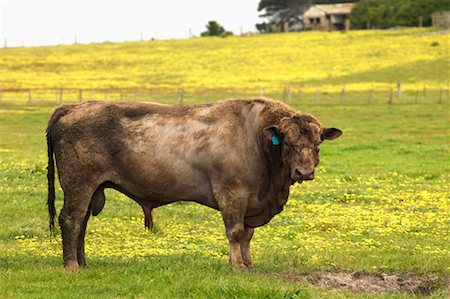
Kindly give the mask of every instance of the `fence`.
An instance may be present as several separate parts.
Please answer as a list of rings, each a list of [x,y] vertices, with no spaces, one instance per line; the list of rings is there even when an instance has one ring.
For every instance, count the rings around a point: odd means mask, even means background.
[[[163,88],[159,87],[149,88],[55,88],[51,89],[43,88],[25,89],[21,88],[11,89],[0,89],[0,103],[15,103],[32,104],[47,103],[56,104],[80,102],[88,100],[133,101],[152,101],[164,103],[173,103],[187,104],[211,102],[223,99],[232,98],[267,97],[282,100],[288,103],[319,104],[365,104],[369,105],[382,104],[410,104],[433,103],[450,103],[450,93],[449,84],[440,88],[429,88],[425,85],[419,87],[403,89],[401,82],[387,88],[373,87],[362,90],[348,89],[344,83],[339,90],[331,90],[320,86],[307,88],[293,85],[288,85],[276,88],[266,88],[262,87],[256,88],[199,88]]]

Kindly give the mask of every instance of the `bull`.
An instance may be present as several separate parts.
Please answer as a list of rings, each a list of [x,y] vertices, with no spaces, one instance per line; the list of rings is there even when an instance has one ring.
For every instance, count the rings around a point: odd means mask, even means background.
[[[342,133],[339,129],[323,127],[313,116],[299,113],[283,103],[268,99],[251,99],[247,100],[231,100],[205,105],[166,105],[151,103],[105,102],[93,101],[58,107],[51,116],[46,132],[48,152],[48,206],[51,232],[54,227],[55,211],[55,161],[64,198],[64,203],[59,216],[62,239],[64,267],[75,269],[86,266],[84,243],[87,223],[91,215],[97,216],[105,205],[104,188],[112,188],[123,193],[141,205],[145,215],[145,226],[152,227],[151,210],[176,201],[193,201],[220,211],[224,222],[226,235],[229,241],[229,260],[233,267],[251,267],[250,241],[256,228],[267,223],[277,214],[281,212],[288,199],[290,186],[295,183],[314,179],[314,171],[319,162],[319,146],[325,140],[337,139]]]

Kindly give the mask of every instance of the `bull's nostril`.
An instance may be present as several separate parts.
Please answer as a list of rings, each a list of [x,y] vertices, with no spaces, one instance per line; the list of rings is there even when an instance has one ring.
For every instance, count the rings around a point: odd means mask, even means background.
[[[296,180],[313,180],[314,178],[314,170],[310,171],[303,171],[296,169],[295,172],[295,176]]]

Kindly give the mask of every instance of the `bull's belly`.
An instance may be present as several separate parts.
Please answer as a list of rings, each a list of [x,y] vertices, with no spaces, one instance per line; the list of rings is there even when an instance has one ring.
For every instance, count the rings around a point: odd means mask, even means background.
[[[118,171],[115,183],[127,192],[139,199],[144,200],[152,201],[161,205],[177,201],[194,201],[213,208],[218,209],[217,203],[213,195],[211,185],[208,176],[195,169],[182,170],[178,173],[170,170],[173,168],[170,164],[163,167],[153,167],[150,165],[139,171],[129,169],[126,171]]]

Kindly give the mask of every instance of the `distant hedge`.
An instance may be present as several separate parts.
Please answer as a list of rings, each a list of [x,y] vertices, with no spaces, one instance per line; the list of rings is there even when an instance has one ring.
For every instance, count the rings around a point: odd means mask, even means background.
[[[419,26],[421,21],[423,26],[432,26],[431,14],[437,11],[445,11],[450,10],[450,0],[359,0],[351,13],[350,18],[352,22],[352,27],[361,29],[372,28],[388,28],[398,26]]]

